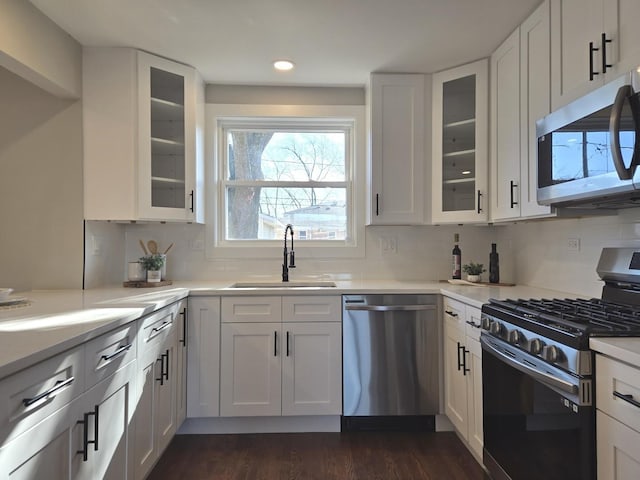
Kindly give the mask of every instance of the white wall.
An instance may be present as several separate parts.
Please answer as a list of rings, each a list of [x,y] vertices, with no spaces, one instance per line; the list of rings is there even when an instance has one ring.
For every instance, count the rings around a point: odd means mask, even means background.
[[[83,215],[81,103],[57,98],[10,72],[0,67],[0,192],[0,286],[23,290],[42,288],[81,288],[83,268]]]
[[[57,96],[78,99],[81,95],[81,47],[73,38],[26,0],[1,0],[0,5],[0,66],[13,72]]]

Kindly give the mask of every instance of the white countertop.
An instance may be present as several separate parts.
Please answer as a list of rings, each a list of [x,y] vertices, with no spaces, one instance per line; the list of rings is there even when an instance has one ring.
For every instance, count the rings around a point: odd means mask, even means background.
[[[490,298],[534,298],[575,297],[575,295],[556,291],[523,286],[510,287],[453,285],[445,282],[431,281],[362,280],[358,281],[336,281],[335,288],[255,288],[241,289],[229,288],[233,281],[220,281],[174,282],[173,286],[150,289],[112,288],[85,290],[37,291],[16,293],[12,297],[25,297],[31,302],[28,306],[8,309],[0,308],[0,378],[4,377],[131,321],[188,296],[233,295],[331,295],[354,294],[443,294],[480,308]]]
[[[591,338],[589,344],[591,349],[597,352],[611,357],[634,366],[640,367],[640,338],[635,337],[619,338],[605,338]]]

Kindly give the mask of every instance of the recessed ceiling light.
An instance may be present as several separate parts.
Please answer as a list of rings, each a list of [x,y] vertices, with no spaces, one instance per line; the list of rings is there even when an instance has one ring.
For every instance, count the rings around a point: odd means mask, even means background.
[[[294,63],[288,60],[276,60],[278,61],[274,61],[273,65],[276,70],[283,71],[287,71],[292,70],[294,67]]]

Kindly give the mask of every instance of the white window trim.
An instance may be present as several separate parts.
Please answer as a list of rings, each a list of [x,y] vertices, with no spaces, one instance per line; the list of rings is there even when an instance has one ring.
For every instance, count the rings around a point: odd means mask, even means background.
[[[298,258],[356,258],[365,256],[366,147],[365,106],[263,105],[206,104],[206,176],[205,187],[206,209],[205,247],[206,257],[210,259],[241,258],[279,258],[282,252],[282,241],[277,240],[267,241],[242,241],[224,242],[218,230],[222,224],[216,220],[224,215],[220,180],[223,174],[222,153],[222,147],[220,121],[236,118],[295,119],[342,119],[353,122],[352,151],[350,164],[352,184],[351,194],[352,198],[348,200],[352,225],[352,235],[344,242],[328,243],[308,241],[296,243],[296,253]]]

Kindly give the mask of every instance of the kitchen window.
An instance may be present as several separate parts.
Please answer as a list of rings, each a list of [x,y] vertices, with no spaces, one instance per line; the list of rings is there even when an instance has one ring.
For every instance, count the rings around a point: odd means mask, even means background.
[[[216,125],[212,133],[213,169],[217,174],[208,203],[210,235],[207,252],[210,257],[271,257],[281,249],[286,224],[293,224],[297,251],[313,248],[314,256],[329,257],[363,256],[363,203],[364,177],[361,166],[364,158],[362,135],[364,124],[360,107],[325,107],[322,116],[317,116],[318,107],[295,107],[297,115],[254,115],[268,110],[269,106],[255,106],[253,115],[222,115],[220,110],[227,110],[235,106],[211,106],[208,117],[209,125]],[[236,106],[241,112],[253,110],[246,106]],[[344,116],[344,108],[353,110],[351,115]],[[335,116],[328,113],[336,108]],[[361,182],[358,190],[357,178]]]

